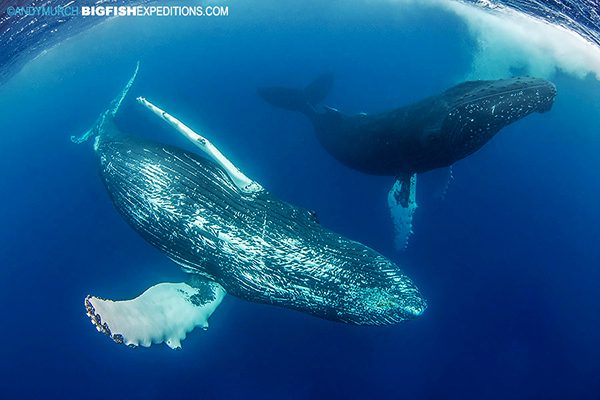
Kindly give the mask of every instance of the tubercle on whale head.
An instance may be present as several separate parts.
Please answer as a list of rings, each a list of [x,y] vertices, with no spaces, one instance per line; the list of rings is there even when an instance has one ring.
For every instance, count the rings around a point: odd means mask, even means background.
[[[455,108],[462,107],[469,105],[474,105],[481,110],[488,113],[492,116],[497,115],[501,111],[512,116],[512,120],[519,119],[533,111],[542,112],[550,110],[557,93],[556,86],[551,82],[545,79],[525,76],[519,76],[511,78],[492,81],[482,81],[461,96],[456,103]]]
[[[517,93],[525,101],[532,101],[536,106],[535,111],[541,113],[550,111],[553,105],[557,92],[555,84],[543,78],[527,77],[521,76],[504,80],[508,82],[513,82],[507,86],[506,94]]]
[[[379,326],[393,324],[403,321],[414,319],[422,315],[427,307],[427,303],[414,285],[406,276],[402,274],[397,266],[382,256],[377,256],[374,261],[378,266],[372,272],[380,276],[380,280],[375,284],[358,284],[348,291],[344,297],[343,303],[339,308],[338,317],[340,321],[354,324]]]
[[[546,101],[540,103],[539,108],[538,106],[537,112],[542,113],[548,112],[552,109],[557,92],[556,86],[552,82],[546,81],[546,86],[542,89],[542,96],[545,96]]]
[[[442,129],[448,141],[452,163],[473,153],[479,149],[504,127],[533,113],[537,112],[542,113],[550,110],[557,92],[554,84],[544,79],[528,77],[517,77],[492,81],[472,81],[460,85],[462,90],[453,92],[446,118],[443,123]]]
[[[361,297],[354,307],[357,312],[353,315],[347,315],[342,312],[339,313],[339,321],[359,325],[384,326],[398,323],[404,321],[415,319],[424,313],[427,306],[426,300],[419,296],[415,296],[407,297],[405,293],[401,296],[395,295],[380,288],[373,288],[363,292]]]

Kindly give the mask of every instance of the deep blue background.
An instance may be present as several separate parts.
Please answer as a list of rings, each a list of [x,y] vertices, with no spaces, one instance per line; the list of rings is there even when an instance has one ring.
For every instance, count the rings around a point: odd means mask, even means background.
[[[433,94],[460,81],[468,73],[475,44],[460,21],[442,12],[386,3],[355,9],[336,2],[318,8],[295,3],[260,9],[238,3],[228,19],[112,21],[62,44],[26,68],[0,90],[0,357],[0,398],[375,398],[491,398],[596,399],[600,397],[600,208],[599,81],[557,74],[553,78],[559,93],[552,112],[533,115],[507,128],[479,152],[454,166],[455,178],[444,201],[427,197],[428,177],[419,180],[420,207],[415,219],[415,234],[407,253],[394,252],[386,198],[393,179],[362,175],[338,164],[320,148],[305,117],[272,108],[256,97],[256,86],[275,84],[303,85],[325,70],[335,73],[337,83],[326,103],[348,112],[383,110]],[[369,245],[398,262],[430,302],[427,312],[417,321],[384,328],[346,326],[283,309],[247,303],[229,296],[213,316],[208,332],[193,331],[177,353],[163,345],[134,350],[116,345],[95,331],[85,315],[82,298],[89,293],[110,298],[131,298],[155,283],[184,278],[177,267],[133,232],[114,210],[99,179],[91,144],[75,146],[67,138],[86,129],[128,78],[137,59],[143,61],[138,80],[117,121],[123,130],[183,146],[188,145],[133,102],[133,96],[143,95],[200,130],[249,175],[284,200],[316,210],[323,225]]]

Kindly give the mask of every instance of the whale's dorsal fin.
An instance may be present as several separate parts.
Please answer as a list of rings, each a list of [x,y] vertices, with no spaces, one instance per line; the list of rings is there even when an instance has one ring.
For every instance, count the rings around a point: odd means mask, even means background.
[[[319,76],[304,88],[304,92],[307,100],[311,105],[315,105],[323,101],[327,96],[331,90],[334,82],[334,75],[330,73],[326,73]]]
[[[197,278],[192,285],[185,283],[161,283],[151,287],[139,296],[131,300],[116,301],[104,299],[93,296],[86,296],[85,303],[87,314],[99,332],[105,333],[118,343],[125,344],[131,347],[141,346],[146,347],[163,342],[173,349],[181,348],[181,342],[191,330],[199,326],[204,329],[208,329],[208,319],[220,303],[225,295],[225,290],[215,282]]]
[[[316,223],[320,225],[320,221],[317,212],[313,210],[308,210],[308,213],[309,219]]]
[[[306,114],[310,117],[314,112],[314,108],[326,98],[332,88],[334,79],[333,74],[327,73],[319,76],[303,89],[278,86],[264,87],[256,89],[259,96],[269,103],[277,107],[288,110],[301,112]]]
[[[414,213],[417,207],[416,198],[416,174],[403,174],[397,178],[388,195],[388,204],[394,224],[395,236],[395,245],[400,251],[406,248],[409,239],[413,232],[413,227],[412,222]]]

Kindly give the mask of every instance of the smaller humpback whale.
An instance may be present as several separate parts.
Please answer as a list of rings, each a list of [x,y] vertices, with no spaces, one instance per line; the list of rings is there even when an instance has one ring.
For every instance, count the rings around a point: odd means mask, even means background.
[[[144,98],[138,97],[138,102],[196,145],[202,151],[200,155],[175,147],[126,135],[117,128],[114,118],[135,77],[135,73],[121,94],[98,119],[94,127],[80,137],[71,137],[74,142],[81,143],[94,136],[102,180],[115,207],[125,220],[148,242],[163,252],[190,275],[186,282],[157,284],[133,300],[115,301],[89,296],[84,300],[87,313],[98,330],[110,336],[114,341],[136,347],[165,342],[170,348],[179,348],[186,334],[198,326],[207,328],[209,318],[227,293],[245,300],[293,309],[326,319],[350,324],[369,325],[385,325],[415,318],[425,310],[426,302],[410,279],[393,262],[361,243],[348,239],[321,226],[312,212],[279,200],[241,172],[208,140]]]
[[[387,198],[396,229],[398,247],[404,248],[412,231],[412,218],[417,206],[415,197],[416,174],[447,167],[446,181],[452,177],[450,167],[456,162],[477,151],[504,127],[534,112],[545,112],[551,109],[556,93],[556,87],[547,80],[529,77],[518,77],[507,79],[471,81],[461,83],[439,94],[409,105],[380,113],[347,115],[331,107],[317,108],[332,87],[333,75],[323,75],[303,89],[280,87],[267,87],[258,89],[259,95],[272,105],[305,114],[313,124],[319,142],[330,154],[344,165],[367,174],[391,176],[397,178]]]

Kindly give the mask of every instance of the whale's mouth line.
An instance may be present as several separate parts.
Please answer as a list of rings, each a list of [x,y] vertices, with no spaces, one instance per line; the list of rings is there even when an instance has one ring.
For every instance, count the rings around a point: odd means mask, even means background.
[[[455,104],[454,109],[466,105],[471,104],[475,102],[488,99],[494,96],[503,95],[509,95],[521,91],[528,90],[532,90],[544,88],[548,87],[548,84],[536,84],[538,85],[529,86],[522,88],[508,90],[490,94],[485,96],[478,97],[475,99],[469,100],[459,103]],[[557,90],[553,90],[555,94]]]

